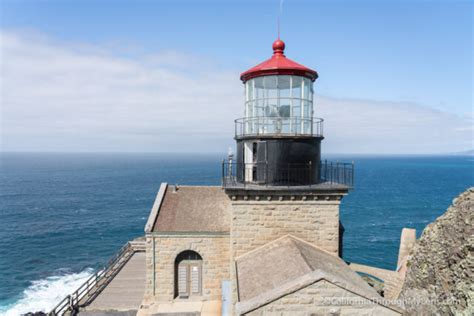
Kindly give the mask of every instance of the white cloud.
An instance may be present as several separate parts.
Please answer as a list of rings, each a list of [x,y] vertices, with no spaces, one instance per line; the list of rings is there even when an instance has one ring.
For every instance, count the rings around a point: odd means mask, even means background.
[[[417,154],[457,152],[469,149],[474,147],[473,120],[459,117],[454,114],[436,110],[411,103],[389,102],[382,102],[361,100],[333,99],[332,98],[317,98],[320,114],[325,119],[325,148],[330,152],[377,153],[383,154],[394,153],[410,153]]]
[[[133,59],[118,56],[105,48],[82,44],[76,45],[52,41],[45,38],[3,31],[1,35],[1,64],[2,150],[7,151],[223,151],[233,143],[233,120],[243,114],[243,87],[238,78],[239,70],[218,68],[212,60],[169,51]],[[329,152],[388,153],[432,153],[458,151],[472,148],[472,118],[464,118],[412,104],[326,98],[318,97],[314,114],[325,118],[325,133],[324,150]]]

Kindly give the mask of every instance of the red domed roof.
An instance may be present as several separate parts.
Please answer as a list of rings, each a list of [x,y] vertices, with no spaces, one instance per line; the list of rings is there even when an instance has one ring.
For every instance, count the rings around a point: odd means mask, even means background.
[[[257,77],[267,75],[294,75],[307,77],[313,81],[318,77],[317,72],[293,61],[287,58],[284,54],[285,44],[282,40],[278,39],[273,44],[273,56],[269,59],[242,73],[240,78],[244,83],[248,80]]]

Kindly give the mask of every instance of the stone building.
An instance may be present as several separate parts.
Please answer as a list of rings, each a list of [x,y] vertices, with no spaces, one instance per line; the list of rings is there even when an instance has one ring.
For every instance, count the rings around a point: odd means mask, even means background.
[[[146,288],[140,313],[155,314],[174,312],[216,315],[311,315],[341,314],[390,315],[400,314],[400,309],[383,304],[381,296],[341,259],[343,230],[339,220],[339,208],[341,200],[353,186],[353,164],[321,162],[321,143],[323,139],[323,120],[313,116],[313,84],[318,76],[317,72],[288,59],[284,54],[285,44],[280,39],[273,43],[273,57],[243,73],[241,79],[245,87],[245,117],[235,121],[236,155],[231,154],[222,164],[222,186],[178,186],[162,183],[145,228],[146,238]]]

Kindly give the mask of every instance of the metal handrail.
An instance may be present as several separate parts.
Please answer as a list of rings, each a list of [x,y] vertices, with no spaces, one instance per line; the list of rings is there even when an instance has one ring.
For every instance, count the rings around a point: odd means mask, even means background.
[[[224,188],[233,187],[237,188],[249,185],[282,186],[297,186],[330,185],[343,186],[348,189],[354,188],[354,163],[349,163],[325,161],[320,161],[319,164],[303,163],[271,164],[267,162],[247,163],[239,163],[234,161],[224,160],[222,164],[222,185]]]
[[[341,184],[346,185],[350,188],[354,188],[354,162],[348,163],[340,162],[336,162],[324,160],[320,164],[320,181],[333,184]]]
[[[301,117],[295,116],[291,117],[267,116],[259,116],[257,117],[250,117],[240,118],[235,120],[235,137],[260,136],[264,135],[273,136],[308,136],[323,137],[323,123],[325,121],[321,118],[311,117]]]
[[[49,316],[64,315],[67,311],[74,312],[78,310],[80,301],[87,295],[89,299],[96,296],[116,275],[134,252],[131,243],[127,242],[107,263],[101,270],[97,271],[82,284],[77,290],[60,301],[48,314]],[[121,263],[115,271],[114,269],[117,263]],[[125,258],[127,260],[121,260]]]

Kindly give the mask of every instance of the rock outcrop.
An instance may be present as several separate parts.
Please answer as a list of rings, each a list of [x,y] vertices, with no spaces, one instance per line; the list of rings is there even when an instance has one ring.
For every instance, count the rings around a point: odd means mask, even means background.
[[[404,301],[406,311],[408,315],[474,315],[474,261],[473,257],[474,245],[473,229],[474,206],[474,186],[454,199],[453,203],[443,215],[427,226],[408,257],[406,278],[399,298]]]

